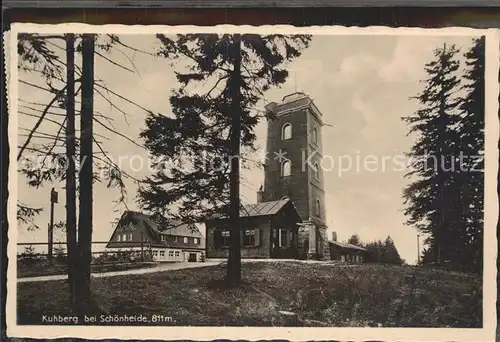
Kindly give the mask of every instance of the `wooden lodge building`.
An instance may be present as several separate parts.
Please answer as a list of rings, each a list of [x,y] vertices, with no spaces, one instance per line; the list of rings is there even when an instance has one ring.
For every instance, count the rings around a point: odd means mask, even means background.
[[[271,102],[265,107],[268,115],[266,156],[268,156],[264,166],[264,185],[257,194],[257,203],[244,206],[240,211],[241,221],[241,258],[263,258],[332,260],[359,262],[363,260],[364,250],[359,247],[334,241],[328,241],[327,230],[323,171],[320,167],[322,152],[321,130],[324,125],[321,113],[310,97],[301,92],[297,92],[284,97],[280,103]],[[227,258],[231,231],[227,217],[206,221],[207,241],[206,254],[208,258]]]
[[[153,216],[133,211],[125,211],[121,217],[106,247],[107,250],[114,251],[147,251],[151,253],[154,261],[183,262],[193,262],[200,261],[204,258],[205,240],[196,226],[185,224],[175,221],[169,221],[160,215]]]
[[[286,199],[278,201],[263,202],[244,206],[240,211],[241,229],[240,237],[242,258],[265,258],[294,259],[298,258],[298,224],[301,220],[296,209],[290,200]],[[207,242],[206,254],[207,258],[227,258],[229,249],[231,231],[229,222],[227,218],[211,219],[206,222]]]
[[[354,245],[337,241],[337,236],[336,232],[332,232],[332,239],[329,243],[330,253],[330,259],[333,260],[345,262],[364,262],[367,250],[359,246]]]
[[[299,252],[299,233],[300,229],[306,229],[309,235],[303,240],[308,246],[302,246],[313,252],[316,247],[316,241],[313,234],[315,230],[310,228],[311,222],[302,222],[294,205],[288,198],[279,201],[263,202],[244,206],[240,211],[241,225],[240,239],[241,257],[251,259],[306,259]],[[206,253],[206,258],[228,258],[231,230],[228,218],[207,220],[206,225],[207,230]],[[332,241],[328,241],[328,251],[330,260],[345,262],[364,262],[365,248],[337,241],[336,232],[332,232]]]

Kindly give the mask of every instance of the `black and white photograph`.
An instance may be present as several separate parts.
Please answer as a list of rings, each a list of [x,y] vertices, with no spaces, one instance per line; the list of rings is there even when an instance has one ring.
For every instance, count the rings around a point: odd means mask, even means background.
[[[497,31],[459,28],[432,29],[262,26],[173,27],[64,24],[60,25],[14,24],[9,34],[9,141],[10,145],[7,327],[11,337],[162,338],[202,339],[227,338],[309,340],[358,339],[492,341],[495,335],[498,140],[499,40]]]

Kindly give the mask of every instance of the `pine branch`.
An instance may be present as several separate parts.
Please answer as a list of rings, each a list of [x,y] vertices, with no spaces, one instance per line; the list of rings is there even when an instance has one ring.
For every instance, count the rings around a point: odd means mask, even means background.
[[[123,100],[130,104],[131,104],[143,110],[148,113],[152,112],[151,111],[133,101],[130,100],[121,95],[111,90],[110,90],[106,87],[96,84],[98,86],[105,89],[106,91]]]
[[[114,65],[119,67],[120,68],[129,72],[134,73],[134,71],[114,61],[107,57],[96,51],[95,54],[99,56],[110,63]]]
[[[56,135],[56,139],[54,139],[54,142],[50,148],[47,154],[51,154],[57,143],[59,139],[60,133],[61,135],[62,130],[66,131],[66,127],[65,126],[67,119],[68,118],[65,118]],[[45,166],[46,158],[45,156],[42,162],[42,170]]]
[[[18,114],[25,115],[30,117],[39,118],[39,115],[37,115],[30,113],[22,111],[18,111]],[[55,120],[49,118],[45,118],[45,121],[53,123],[59,126],[63,125],[62,124]]]
[[[19,152],[17,158],[18,162],[19,161],[25,149],[29,144],[34,133],[39,127],[41,123],[44,119],[47,113],[47,112],[50,108],[60,97],[64,92],[66,90],[66,86],[64,86],[59,92],[48,104],[45,108],[41,115],[39,119],[32,130],[23,146]]]
[[[117,107],[114,103],[103,95],[99,90],[94,87],[94,91],[98,94],[105,100],[107,101],[111,108],[114,108],[124,115],[125,122],[129,125],[130,125],[127,118],[128,114],[129,113],[124,112],[121,108]]]
[[[104,128],[113,133],[125,139],[130,142],[139,147],[143,148],[145,147],[141,145],[134,140],[121,133],[114,129],[106,125],[99,120],[94,117],[94,120]]]

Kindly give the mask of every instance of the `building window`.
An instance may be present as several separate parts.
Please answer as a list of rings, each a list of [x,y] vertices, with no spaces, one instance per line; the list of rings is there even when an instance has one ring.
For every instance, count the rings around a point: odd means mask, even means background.
[[[174,236],[173,238],[173,242],[176,243],[177,243],[178,239],[177,241],[177,236]]]
[[[318,134],[317,129],[315,126],[313,129],[312,141],[313,139],[314,144],[316,144],[317,146],[318,142]]]
[[[230,242],[230,232],[229,230],[225,230],[221,232],[221,246],[229,246]]]
[[[161,235],[161,241],[166,241],[166,235]]]
[[[128,237],[129,241],[132,241],[132,234],[128,234]]]
[[[320,168],[318,163],[316,163],[314,164],[315,170],[314,169],[315,178],[316,180],[320,180]]]
[[[287,240],[288,231],[284,229],[278,229],[278,247],[287,247],[288,245],[288,238]]]
[[[122,241],[127,241],[127,234],[122,234]]]
[[[290,176],[291,172],[291,164],[290,160],[286,160],[282,162],[281,167],[281,173],[282,177]]]
[[[198,244],[198,239],[196,238],[194,238],[194,244]]]
[[[282,140],[287,140],[292,138],[292,125],[289,123],[287,123],[282,126]]]
[[[169,257],[173,257],[174,256],[174,252],[173,251],[169,251]]]
[[[244,233],[244,245],[247,246],[255,246],[255,230],[253,229],[249,230],[245,230]]]
[[[165,251],[161,250],[163,251],[160,251],[160,257],[165,257]]]
[[[317,197],[316,202],[316,215],[317,217],[321,217],[321,203],[319,199]]]
[[[184,237],[184,243],[188,243],[188,238],[186,237]]]
[[[180,252],[179,251],[175,251],[175,255],[176,257],[180,256]]]
[[[154,249],[153,254],[156,258],[158,256],[158,252],[159,251],[155,250]]]
[[[121,242],[121,237],[120,233],[117,237],[117,241],[120,242]]]

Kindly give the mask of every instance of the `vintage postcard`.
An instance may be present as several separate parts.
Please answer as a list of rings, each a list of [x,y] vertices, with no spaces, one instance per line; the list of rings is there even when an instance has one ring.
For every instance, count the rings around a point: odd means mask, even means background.
[[[7,320],[8,336],[44,338],[64,337],[189,340],[238,339],[431,341],[493,341],[496,327],[496,248],[498,147],[499,37],[497,30],[316,27],[185,26],[55,25],[14,24],[8,35],[10,172],[9,177],[9,247]]]

